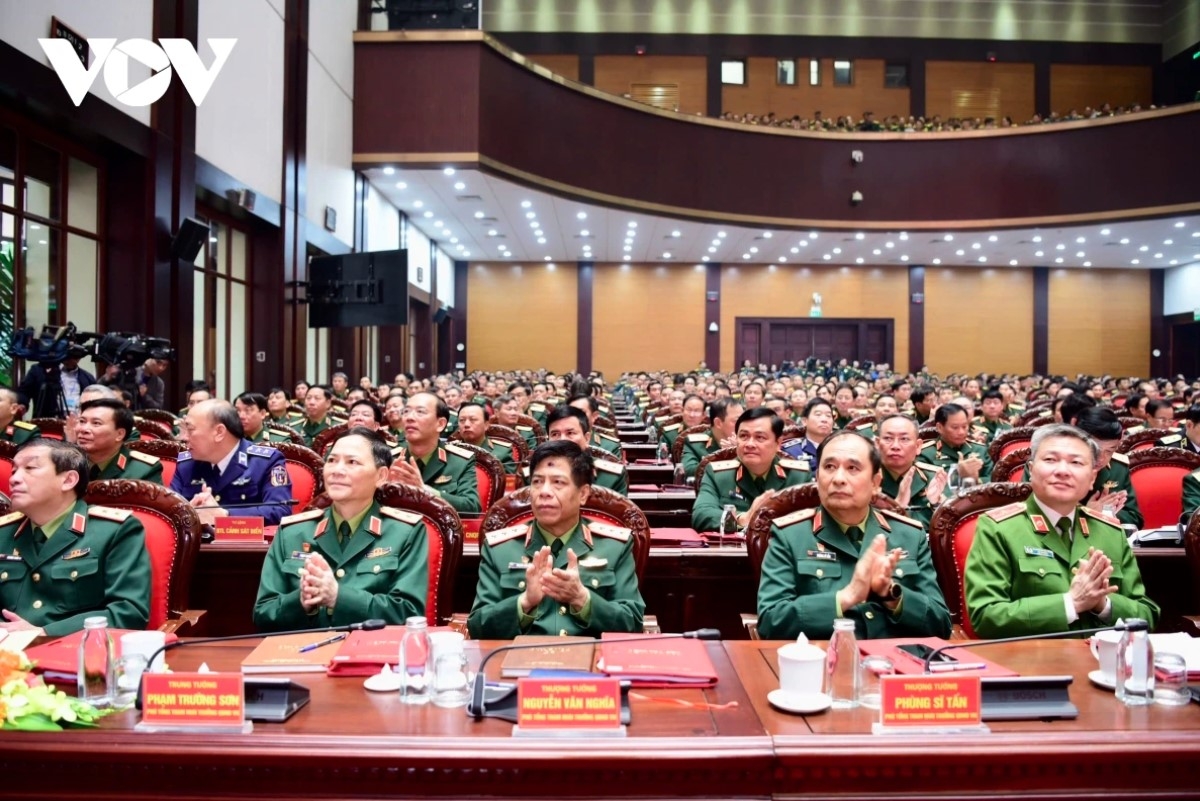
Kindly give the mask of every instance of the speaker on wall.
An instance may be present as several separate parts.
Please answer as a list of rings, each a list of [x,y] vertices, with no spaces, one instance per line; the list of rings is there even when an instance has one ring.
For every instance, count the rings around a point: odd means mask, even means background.
[[[440,324],[448,318],[448,311],[445,307],[437,309],[433,316],[432,321],[434,325]]]
[[[210,229],[208,225],[192,218],[185,218],[171,242],[170,249],[170,256],[190,262],[194,262],[209,235]]]

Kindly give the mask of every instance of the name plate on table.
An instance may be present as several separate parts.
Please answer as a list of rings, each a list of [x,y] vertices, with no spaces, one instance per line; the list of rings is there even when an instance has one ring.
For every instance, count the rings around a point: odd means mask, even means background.
[[[517,725],[513,732],[514,736],[624,736],[625,728],[621,722],[621,695],[620,680],[613,678],[588,678],[577,679],[565,678],[526,678],[518,681]]]
[[[880,680],[881,698],[880,718],[872,730],[878,734],[911,732],[916,728],[926,732],[960,733],[964,731],[987,732],[987,728],[982,722],[981,681],[980,676],[910,675],[882,676]]]
[[[241,673],[143,673],[141,699],[142,719],[137,728],[142,731],[193,731],[197,730],[236,731],[251,731],[253,724],[245,720],[245,702],[244,679]]]
[[[263,517],[234,516],[216,517],[215,524],[214,540],[220,542],[264,542],[265,529]]]

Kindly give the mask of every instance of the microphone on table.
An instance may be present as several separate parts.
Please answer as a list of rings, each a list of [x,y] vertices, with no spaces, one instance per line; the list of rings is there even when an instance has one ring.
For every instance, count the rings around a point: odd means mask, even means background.
[[[179,647],[252,639],[260,639],[292,635],[348,632],[359,631],[374,631],[382,629],[387,625],[383,619],[369,619],[363,622],[328,627],[293,630],[276,632],[244,634],[184,640],[180,639],[166,643],[155,651],[148,660],[144,675],[149,672],[151,666],[159,655]],[[136,708],[142,709],[142,682],[139,680]]]
[[[932,674],[931,663],[946,651],[964,648],[976,648],[990,645],[1012,643],[1026,641],[1069,638],[1111,631],[1146,631],[1150,628],[1146,621],[1138,619],[1098,628],[1036,634],[988,640],[973,640],[961,641],[940,647],[930,652],[923,660],[924,674]]]
[[[571,641],[560,643],[544,642],[538,643],[505,645],[490,651],[481,661],[475,676],[472,688],[472,695],[467,707],[467,713],[479,721],[486,716],[485,688],[486,684],[486,667],[496,655],[511,651],[534,649],[579,647],[586,646],[593,647],[597,644],[640,643],[670,639],[721,640],[721,632],[714,628],[704,628],[681,633],[635,636],[602,640],[595,639]]]
[[[236,504],[228,504],[220,503],[191,507],[196,510],[215,509],[232,509],[271,506],[276,506],[291,507],[297,502],[295,498],[291,500],[287,500],[252,502]]]

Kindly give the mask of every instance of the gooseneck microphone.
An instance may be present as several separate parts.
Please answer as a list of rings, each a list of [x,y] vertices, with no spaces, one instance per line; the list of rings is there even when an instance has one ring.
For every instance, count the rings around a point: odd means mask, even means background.
[[[925,674],[933,673],[930,664],[946,651],[964,648],[974,649],[986,646],[1027,641],[1069,638],[1111,631],[1145,631],[1150,628],[1146,620],[1134,619],[1129,621],[1108,626],[1090,629],[1045,633],[988,640],[971,640],[955,642],[938,648],[929,653],[923,661]]]
[[[626,637],[603,640],[595,639],[583,641],[571,641],[560,643],[543,642],[539,643],[505,645],[490,651],[481,661],[475,676],[472,688],[472,696],[467,708],[467,713],[480,721],[486,714],[485,690],[486,686],[486,666],[499,654],[512,651],[534,649],[594,646],[598,644],[640,643],[671,639],[721,640],[721,632],[714,628],[703,628],[689,632]]]
[[[149,672],[154,660],[161,654],[179,647],[251,639],[268,638],[291,635],[347,632],[360,631],[374,631],[384,628],[387,624],[383,619],[370,619],[362,622],[337,626],[264,633],[257,633],[184,640],[180,639],[166,643],[155,651],[147,661],[145,672]],[[139,681],[137,701],[137,708],[140,709],[142,704],[142,682]]]

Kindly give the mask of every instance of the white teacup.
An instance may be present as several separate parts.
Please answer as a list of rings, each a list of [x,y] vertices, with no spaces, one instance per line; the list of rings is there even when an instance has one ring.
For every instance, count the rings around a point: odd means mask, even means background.
[[[778,651],[780,686],[785,692],[800,694],[821,693],[822,687],[826,652],[819,647],[806,642],[795,642],[782,646]]]
[[[139,655],[146,661],[165,644],[166,635],[163,631],[139,631],[126,633],[120,637],[120,657]],[[159,653],[150,667],[150,672],[162,672],[165,660],[165,653]]]
[[[1116,631],[1106,631],[1092,636],[1090,643],[1090,649],[1099,662],[1099,669],[1104,679],[1109,682],[1115,682],[1116,670],[1116,659],[1117,649],[1122,637],[1122,632]]]

